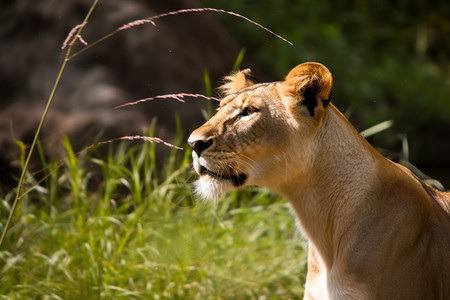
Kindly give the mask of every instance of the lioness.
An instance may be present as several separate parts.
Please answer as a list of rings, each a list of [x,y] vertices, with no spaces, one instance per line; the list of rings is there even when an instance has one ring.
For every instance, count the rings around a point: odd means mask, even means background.
[[[190,135],[188,142],[193,149],[194,167],[200,178],[196,185],[197,192],[205,198],[216,198],[223,193],[242,186],[255,185],[267,187],[287,197],[309,242],[308,272],[305,288],[305,299],[450,299],[450,193],[439,192],[416,178],[409,170],[386,159],[367,142],[329,100],[332,86],[332,75],[326,67],[318,63],[303,63],[291,70],[284,81],[257,84],[248,69],[227,77],[228,82],[222,88],[225,94],[216,115]]]

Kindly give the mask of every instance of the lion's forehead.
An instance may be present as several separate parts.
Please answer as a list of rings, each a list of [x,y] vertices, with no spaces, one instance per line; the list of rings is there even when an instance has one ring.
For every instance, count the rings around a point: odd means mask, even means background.
[[[262,83],[251,86],[243,89],[236,93],[227,96],[221,100],[220,104],[220,108],[231,104],[235,106],[241,106],[248,101],[265,100],[270,100],[274,95],[278,93],[276,86],[277,82],[270,82],[268,83]]]

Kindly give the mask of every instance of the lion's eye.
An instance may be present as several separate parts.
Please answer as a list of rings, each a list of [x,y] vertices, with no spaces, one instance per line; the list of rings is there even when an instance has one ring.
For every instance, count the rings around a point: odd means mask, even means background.
[[[258,111],[255,107],[249,106],[245,107],[244,107],[241,113],[241,117],[242,116],[244,117],[249,116],[257,112]]]

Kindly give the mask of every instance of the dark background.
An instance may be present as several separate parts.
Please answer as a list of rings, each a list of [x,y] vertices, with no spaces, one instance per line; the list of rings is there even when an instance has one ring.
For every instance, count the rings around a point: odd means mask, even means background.
[[[398,160],[402,151],[399,134],[407,136],[410,149],[410,161],[431,176],[450,186],[450,6],[449,1],[331,1],[317,0],[287,1],[264,0],[258,1],[226,0],[129,1],[110,0],[100,1],[82,35],[89,44],[127,22],[182,8],[201,7],[215,7],[239,13],[263,25],[293,42],[294,47],[243,20],[229,15],[209,12],[180,15],[156,20],[157,26],[145,25],[119,33],[70,61],[62,79],[41,136],[46,154],[53,157],[62,156],[61,135],[67,134],[77,151],[99,140],[146,133],[153,119],[157,118],[155,135],[171,142],[175,133],[175,112],[179,114],[186,133],[204,121],[201,111],[205,108],[207,100],[189,99],[186,104],[170,100],[159,100],[125,109],[113,109],[115,105],[168,93],[205,93],[204,73],[208,71],[213,86],[218,86],[221,77],[230,72],[240,51],[245,48],[246,52],[241,68],[251,67],[260,80],[280,80],[293,66],[306,61],[317,61],[326,65],[333,74],[335,82],[332,99],[335,105],[348,115],[359,131],[386,120],[394,120],[395,126],[369,139],[373,144],[394,160]],[[0,138],[0,183],[3,190],[11,187],[18,170],[16,162],[21,152],[14,139],[30,144],[63,58],[62,43],[71,29],[82,22],[92,2],[88,0],[8,0],[0,3]]]

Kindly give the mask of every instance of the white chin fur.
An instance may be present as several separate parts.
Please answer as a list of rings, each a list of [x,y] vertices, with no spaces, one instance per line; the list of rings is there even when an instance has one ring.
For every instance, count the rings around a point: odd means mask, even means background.
[[[195,182],[195,191],[198,196],[205,200],[212,200],[217,203],[218,198],[225,193],[234,189],[232,185],[229,181],[215,179],[207,175],[202,175],[199,180]]]

